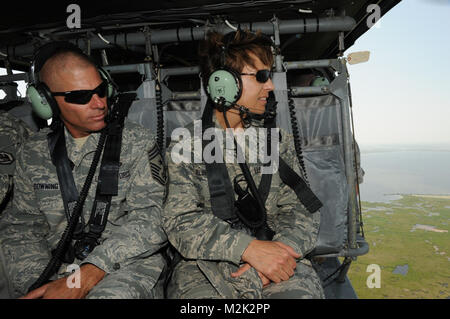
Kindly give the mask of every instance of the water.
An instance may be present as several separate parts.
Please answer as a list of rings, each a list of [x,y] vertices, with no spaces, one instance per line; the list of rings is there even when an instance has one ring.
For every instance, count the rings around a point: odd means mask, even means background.
[[[400,274],[404,276],[406,276],[408,272],[409,268],[408,264],[404,265],[401,265],[396,267],[392,273],[395,274]]]
[[[361,165],[365,172],[364,183],[360,185],[361,193],[361,200],[373,202],[386,202],[400,198],[399,194],[441,194],[450,195],[450,151],[392,151],[388,152],[361,153]]]

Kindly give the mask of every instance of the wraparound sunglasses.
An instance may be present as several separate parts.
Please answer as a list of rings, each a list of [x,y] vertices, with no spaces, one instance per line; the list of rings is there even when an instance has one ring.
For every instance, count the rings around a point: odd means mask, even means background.
[[[104,80],[99,86],[92,90],[78,90],[62,92],[51,92],[52,96],[64,96],[64,100],[68,103],[79,104],[87,104],[91,99],[94,94],[97,94],[100,98],[104,98],[106,95],[108,87],[106,82]]]

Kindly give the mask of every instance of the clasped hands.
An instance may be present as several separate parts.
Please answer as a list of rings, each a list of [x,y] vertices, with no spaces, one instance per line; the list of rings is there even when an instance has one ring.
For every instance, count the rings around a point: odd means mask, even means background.
[[[234,278],[238,277],[251,268],[254,267],[263,283],[263,287],[265,287],[272,282],[279,283],[287,280],[294,275],[294,271],[297,265],[296,260],[302,256],[293,250],[293,248],[281,242],[273,241],[252,240],[242,255],[241,259],[245,262],[237,271],[230,275]]]

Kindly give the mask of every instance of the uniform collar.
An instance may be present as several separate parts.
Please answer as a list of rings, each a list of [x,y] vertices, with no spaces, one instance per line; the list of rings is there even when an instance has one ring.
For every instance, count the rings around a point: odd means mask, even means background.
[[[64,127],[65,131],[66,143],[68,155],[69,159],[74,163],[75,167],[78,167],[81,163],[84,157],[90,153],[95,152],[96,148],[99,138],[100,133],[91,133],[81,149],[78,149],[75,140],[69,131]]]

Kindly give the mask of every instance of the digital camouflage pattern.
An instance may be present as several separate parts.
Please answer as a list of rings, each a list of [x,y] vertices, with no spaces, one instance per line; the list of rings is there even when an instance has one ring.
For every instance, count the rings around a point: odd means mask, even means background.
[[[87,298],[143,298],[160,297],[160,292],[153,289],[165,265],[163,257],[158,252],[166,243],[166,236],[161,225],[161,212],[165,190],[163,185],[152,177],[148,154],[153,152],[156,146],[154,137],[140,126],[126,120],[123,135],[120,163],[118,196],[113,196],[107,226],[100,239],[101,243],[82,263],[90,263],[104,270],[107,274],[103,280],[89,292]],[[1,243],[5,257],[8,277],[17,292],[23,295],[44,269],[50,258],[50,253],[55,247],[67,225],[67,221],[60,192],[56,170],[51,161],[46,137],[50,129],[44,129],[30,138],[19,151],[15,176],[15,190],[12,208],[7,210],[0,224]],[[69,159],[74,163],[73,173],[76,186],[80,191],[87,175],[99,138],[99,133],[91,134],[80,150],[66,129],[66,142]],[[86,222],[89,218],[95,194],[97,178],[100,165],[99,165],[84,206],[83,216]],[[67,265],[63,264],[58,274],[59,277],[66,276],[65,269]],[[82,262],[76,259],[77,265]]]
[[[7,112],[0,111],[0,219],[4,209],[10,204],[10,197],[13,185],[13,181],[12,180],[17,156],[16,154],[19,147],[32,133],[31,129],[22,121]],[[5,276],[4,267],[4,259],[2,250],[0,245],[0,299],[11,297],[12,291],[11,287],[8,287],[8,283],[4,280]]]
[[[16,155],[18,148],[32,133],[31,129],[21,120],[6,112],[0,110],[0,205],[5,198],[7,192],[11,181],[10,180],[14,172]]]
[[[167,154],[170,180],[168,197],[164,211],[163,220],[168,239],[184,258],[175,268],[168,289],[168,298],[323,298],[323,292],[319,278],[307,259],[298,260],[296,274],[287,281],[279,284],[272,283],[262,290],[262,283],[254,267],[237,278],[232,278],[231,273],[237,270],[241,262],[241,256],[250,242],[255,239],[245,230],[234,229],[226,222],[213,215],[211,205],[205,164],[174,163],[179,161],[170,152],[177,142],[172,142]],[[297,252],[304,256],[314,248],[318,233],[320,221],[320,213],[311,214],[302,206],[293,190],[283,183],[277,171],[273,176],[269,195],[266,204],[268,224],[276,233],[273,240],[282,242],[290,246]],[[293,142],[292,137],[283,132],[283,137],[280,146],[280,156],[300,175],[298,162],[292,146]],[[261,178],[261,163],[248,163],[256,185],[259,185]],[[227,168],[231,181],[241,172],[238,163],[228,163]]]

